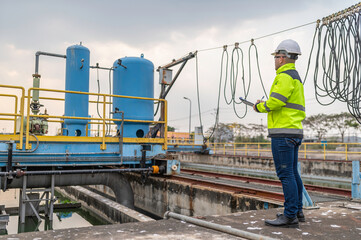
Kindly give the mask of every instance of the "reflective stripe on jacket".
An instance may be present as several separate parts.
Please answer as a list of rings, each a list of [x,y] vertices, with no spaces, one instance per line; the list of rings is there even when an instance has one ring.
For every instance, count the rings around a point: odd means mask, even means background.
[[[266,102],[258,103],[255,108],[260,112],[268,113],[268,127],[269,137],[290,137],[303,138],[303,132],[302,121],[305,117],[305,104],[303,84],[302,83],[298,73],[295,69],[295,63],[289,63],[280,67],[276,72],[277,74],[271,88],[270,97]]]

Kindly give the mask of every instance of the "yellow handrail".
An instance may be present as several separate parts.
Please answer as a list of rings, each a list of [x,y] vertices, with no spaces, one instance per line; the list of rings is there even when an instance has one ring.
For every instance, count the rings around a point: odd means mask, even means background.
[[[95,120],[100,120],[103,127],[102,134],[103,132],[101,148],[102,150],[106,149],[105,141],[106,137],[105,130],[106,121],[119,121],[119,119],[105,118],[106,111],[106,104],[108,103],[106,100],[107,97],[115,97],[132,99],[147,100],[163,102],[164,104],[164,121],[135,120],[131,119],[125,119],[124,122],[131,122],[154,123],[159,123],[164,124],[164,141],[163,148],[167,150],[166,132],[167,134],[167,101],[164,99],[160,99],[140,97],[129,96],[117,95],[106,94],[94,93],[90,93],[74,91],[61,90],[53,89],[33,88],[29,88],[27,98],[28,99],[27,106],[27,119],[26,124],[27,128],[26,135],[26,141],[25,148],[30,150],[29,137],[29,130],[28,132],[30,121],[30,117],[54,118],[65,119],[76,119]],[[103,97],[103,114],[102,118],[77,117],[62,116],[44,115],[34,115],[30,114],[30,105],[31,93],[35,90],[62,93],[72,93],[76,94],[96,96]],[[64,100],[59,98],[53,98],[43,97],[43,99],[54,100]]]
[[[163,124],[163,131],[162,133],[163,137],[156,140],[145,138],[133,140],[138,143],[143,142],[151,142],[157,143],[162,142],[163,148],[167,149],[167,142],[166,138],[167,128],[167,102],[165,99],[161,99],[141,97],[106,94],[70,91],[54,89],[36,88],[29,88],[25,96],[25,89],[19,86],[5,85],[0,85],[0,88],[9,88],[21,90],[20,107],[20,113],[17,113],[18,109],[18,95],[0,94],[0,96],[11,97],[15,97],[15,104],[14,113],[0,113],[0,116],[4,116],[1,120],[9,120],[14,121],[14,130],[13,135],[4,135],[0,136],[2,140],[10,139],[19,140],[18,149],[23,149],[23,135],[25,135],[25,149],[29,149],[32,147],[29,143],[30,136],[29,131],[30,119],[31,117],[44,118],[49,122],[59,123],[63,123],[65,119],[77,119],[92,120],[87,124],[102,124],[103,128],[102,131],[103,135],[102,138],[101,149],[106,149],[105,142],[110,140],[105,134],[107,121],[112,124],[111,121],[121,121],[118,119],[106,118],[106,105],[111,103],[107,98],[122,98],[144,100],[158,102],[163,102],[163,116],[162,121],[139,120],[127,119],[124,120],[125,122]],[[64,116],[46,115],[37,115],[31,114],[31,109],[30,109],[32,94],[34,90],[46,92],[64,93],[68,93],[85,95],[102,97],[103,112],[101,117],[97,118]],[[20,123],[20,130],[19,135],[16,134],[17,122],[17,117],[19,117],[22,123],[26,120],[25,125]],[[64,101],[64,98],[48,97],[40,97],[39,99],[60,101]],[[48,138],[44,136],[38,139],[53,139],[55,138]],[[131,142],[131,138],[126,138],[126,141]],[[25,99],[27,100],[26,110],[25,108]],[[97,103],[97,101],[88,101],[91,103]],[[25,119],[25,110],[27,114]],[[64,141],[63,136],[61,141]],[[24,128],[24,127],[26,127],[26,132]],[[59,137],[58,135],[53,137]]]
[[[21,90],[20,107],[20,127],[19,140],[19,144],[17,147],[18,149],[22,149],[23,143],[23,136],[22,138],[24,131],[23,127],[24,111],[24,104],[25,88],[19,86],[5,85],[1,85],[0,83],[0,87],[3,88],[9,88],[14,89]],[[16,127],[14,125],[14,131],[16,131]],[[17,113],[17,108],[16,111]],[[17,107],[17,104],[16,105]]]
[[[361,143],[340,143],[336,142],[332,143],[314,143],[304,142],[301,146],[299,153],[303,155],[305,159],[309,157],[316,157],[326,160],[329,154],[338,154],[338,158],[346,159],[346,161],[350,159],[350,155],[354,155],[361,154],[361,150],[358,151],[350,151],[350,146],[354,145],[354,147],[358,145],[361,149]],[[240,152],[247,156],[253,152],[258,156],[261,156],[261,153],[270,153],[267,155],[271,156],[271,152],[270,142],[231,142],[229,143],[209,143],[209,147],[214,150],[212,151],[215,153],[219,152],[225,154],[233,153],[235,155]],[[341,150],[336,150],[337,147],[341,147]],[[237,147],[237,145],[243,145],[243,147]],[[317,148],[312,150],[311,148]],[[185,145],[181,143],[180,145]]]

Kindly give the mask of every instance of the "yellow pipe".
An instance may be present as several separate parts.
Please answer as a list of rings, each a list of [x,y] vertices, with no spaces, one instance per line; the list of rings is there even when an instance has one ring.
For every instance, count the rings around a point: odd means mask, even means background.
[[[345,144],[345,159],[347,162],[348,158],[348,149],[347,151],[348,146],[346,142]]]

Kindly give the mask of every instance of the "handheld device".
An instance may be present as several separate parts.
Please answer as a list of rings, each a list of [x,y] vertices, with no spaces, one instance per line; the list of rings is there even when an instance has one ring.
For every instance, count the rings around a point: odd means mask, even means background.
[[[238,98],[245,104],[249,106],[253,106],[255,104],[241,97]]]

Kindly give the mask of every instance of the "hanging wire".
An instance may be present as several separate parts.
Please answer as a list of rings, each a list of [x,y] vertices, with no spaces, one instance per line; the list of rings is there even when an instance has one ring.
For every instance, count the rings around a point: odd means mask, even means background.
[[[254,48],[255,52],[257,67],[259,77],[262,88],[265,95],[268,100],[268,96],[264,86],[263,81],[261,74],[259,63],[258,50],[255,44],[254,43],[253,38],[251,41],[251,44],[248,50],[248,54],[249,68],[249,82],[251,82],[252,73],[251,70],[251,51],[252,47]]]
[[[337,100],[346,103],[349,111],[360,124],[361,122],[361,76],[360,72],[361,56],[360,21],[361,13],[360,2],[359,4],[322,19],[322,26],[316,26],[312,47],[316,46],[316,53],[314,73],[314,84],[316,99],[320,104],[325,106],[333,103]],[[308,66],[309,67],[311,59],[310,55]],[[323,99],[328,96],[327,100]]]
[[[265,35],[255,38],[252,39],[239,42],[238,43],[239,45],[242,44],[250,42],[252,42],[252,40],[259,40],[265,38],[282,33],[293,30],[304,27],[310,25],[314,24],[318,21],[314,21],[294,27],[286,29],[280,31]],[[219,47],[215,47],[203,49],[197,50],[198,52],[209,51],[210,51],[223,48],[223,46],[217,46]],[[225,46],[235,46],[235,44],[229,44]]]
[[[216,129],[218,129],[219,119],[219,112],[220,106],[219,108],[220,102],[221,90],[222,86],[223,70],[225,64],[226,71],[225,69],[225,79],[227,79],[228,73],[228,58],[229,58],[227,49],[227,45],[224,45],[221,59],[220,72],[220,77],[218,91],[218,96],[216,112],[215,122],[212,130],[208,138],[209,139],[211,139]],[[226,62],[224,63],[224,58]],[[199,99],[198,100],[199,102]]]

